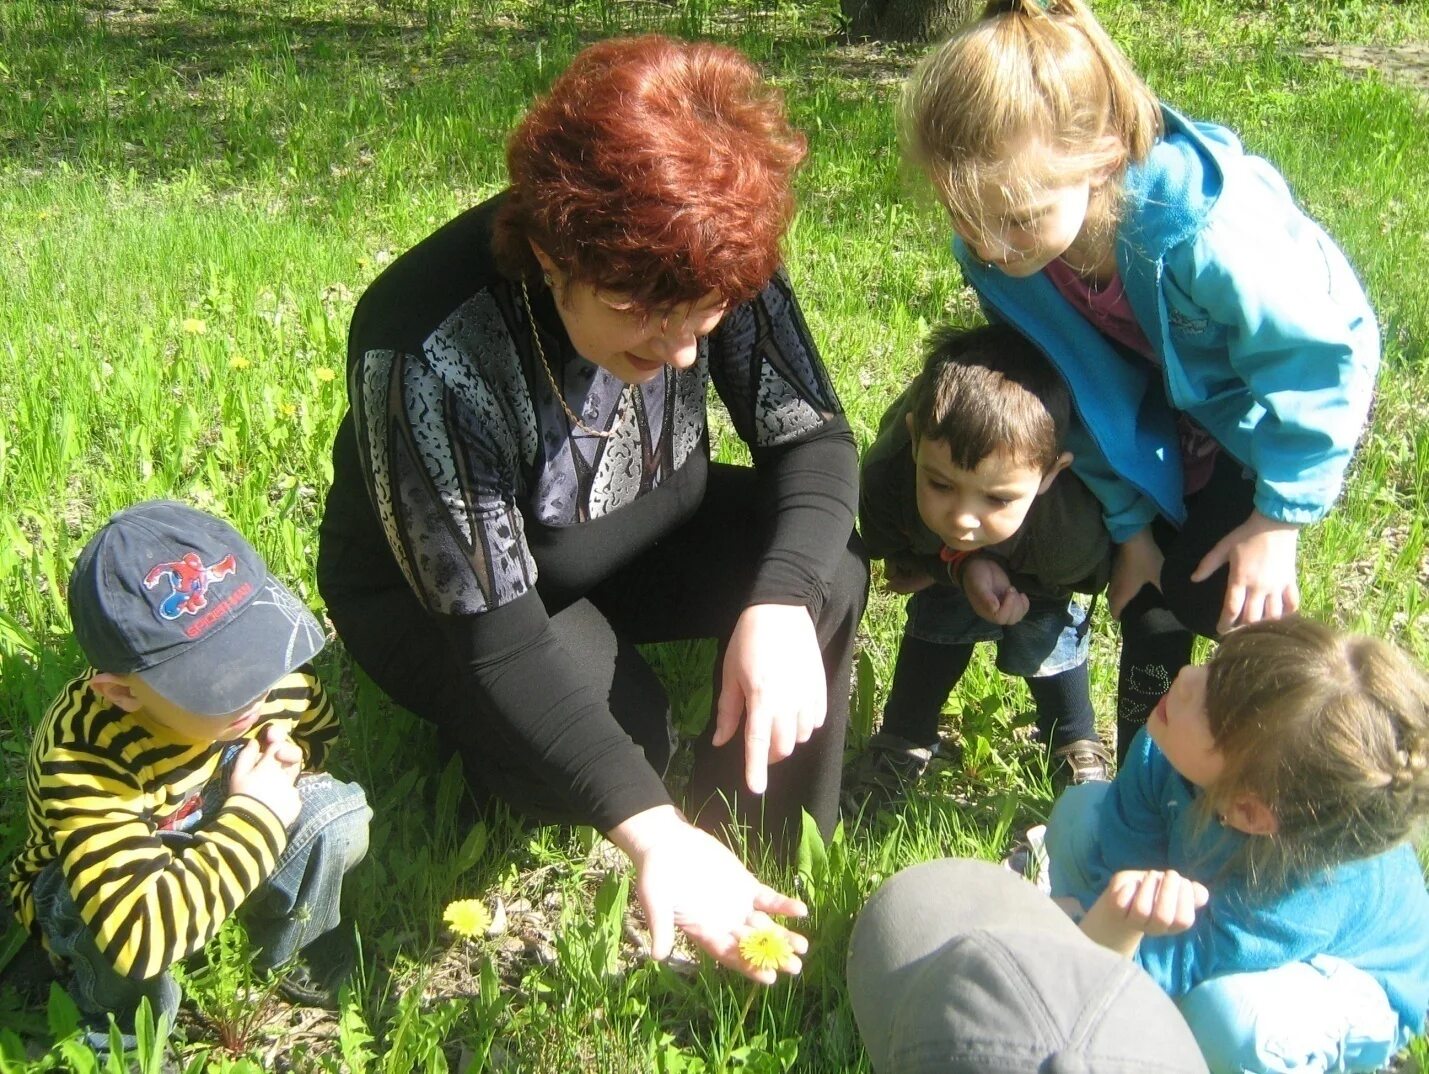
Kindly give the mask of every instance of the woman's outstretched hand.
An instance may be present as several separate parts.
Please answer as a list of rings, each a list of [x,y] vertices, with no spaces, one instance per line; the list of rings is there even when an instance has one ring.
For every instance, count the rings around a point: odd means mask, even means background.
[[[1226,593],[1217,630],[1222,633],[1234,627],[1294,614],[1300,603],[1296,572],[1299,526],[1270,519],[1254,510],[1248,519],[1218,542],[1203,558],[1190,578],[1193,583],[1203,582],[1223,565],[1230,564]]]
[[[826,717],[827,687],[822,657],[810,613],[801,605],[758,604],[746,608],[738,620],[725,653],[713,741],[716,748],[732,740],[744,718],[746,784],[753,793],[762,794],[767,786],[767,767],[790,756],[797,744],[807,742]]]
[[[773,984],[779,973],[796,974],[803,968],[800,956],[808,950],[806,938],[772,921],[769,914],[798,917],[808,913],[803,902],[778,892],[757,880],[725,845],[684,819],[672,806],[659,806],[635,815],[611,830],[608,838],[630,857],[636,869],[636,890],[651,931],[651,955],[658,960],[670,955],[678,928],[719,963],[765,985]],[[740,950],[740,941],[755,931],[772,930],[787,943],[787,954],[776,967],[753,965]]]

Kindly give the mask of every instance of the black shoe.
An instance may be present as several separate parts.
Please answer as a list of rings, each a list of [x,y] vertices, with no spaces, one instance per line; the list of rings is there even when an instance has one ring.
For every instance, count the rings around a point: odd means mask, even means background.
[[[307,945],[290,962],[271,971],[277,992],[294,1005],[334,1011],[339,1010],[339,992],[352,976],[357,966],[357,949],[355,933],[350,925],[340,925]]]
[[[274,971],[276,992],[293,1005],[333,1011],[338,1010],[338,987],[331,987],[322,981],[301,954],[290,963]]]
[[[11,987],[28,999],[48,995],[50,983],[59,979],[59,973],[38,938],[15,919],[8,903],[0,910],[0,986]]]
[[[846,766],[843,774],[840,807],[845,818],[851,820],[861,815],[869,817],[896,807],[905,801],[908,790],[922,778],[938,749],[938,744],[920,746],[897,735],[880,731],[871,737],[864,751]]]

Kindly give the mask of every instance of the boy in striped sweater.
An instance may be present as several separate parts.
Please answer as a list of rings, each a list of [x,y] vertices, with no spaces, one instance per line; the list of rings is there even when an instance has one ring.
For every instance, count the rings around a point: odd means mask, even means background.
[[[312,614],[271,574],[253,548],[227,523],[181,504],[153,500],[114,515],[81,552],[70,580],[69,603],[75,636],[92,669],[68,684],[37,728],[27,768],[28,838],[9,875],[17,916],[70,975],[70,991],[80,1007],[98,1020],[112,1012],[126,1032],[141,998],[172,1026],[180,991],[168,968],[201,948],[231,914],[241,911],[262,971],[281,965],[338,924],[342,877],[365,855],[370,812],[362,789],[319,771],[338,724],[308,661],[323,647],[323,634]],[[334,983],[301,959],[280,986],[293,997],[319,1002]]]

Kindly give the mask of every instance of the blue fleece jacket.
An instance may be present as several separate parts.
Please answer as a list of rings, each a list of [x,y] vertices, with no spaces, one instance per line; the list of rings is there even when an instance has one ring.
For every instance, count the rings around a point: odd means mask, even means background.
[[[1256,476],[1255,506],[1269,518],[1300,524],[1320,519],[1338,497],[1350,456],[1366,418],[1379,361],[1380,343],[1376,320],[1352,268],[1327,234],[1299,210],[1282,177],[1265,160],[1246,154],[1231,131],[1191,121],[1163,106],[1166,133],[1143,162],[1128,169],[1116,245],[1117,264],[1135,316],[1158,356],[1161,376],[1147,360],[1118,351],[1065,300],[1043,273],[1017,280],[977,261],[961,240],[954,240],[954,253],[990,315],[1017,327],[1042,349],[1067,380],[1080,422],[1068,440],[1076,471],[1102,503],[1112,540],[1124,541],[1160,514],[1178,524],[1184,519],[1182,475],[1173,409],[1186,412]]]
[[[1139,732],[1104,802],[1098,825],[1098,859],[1092,863],[1093,897],[1122,869],[1170,868],[1207,885],[1211,898],[1191,929],[1178,935],[1143,938],[1136,959],[1172,997],[1182,996],[1204,980],[1227,974],[1267,970],[1322,954],[1338,956],[1379,981],[1406,1030],[1420,1033],[1429,1001],[1429,895],[1414,849],[1404,843],[1374,857],[1340,864],[1267,897],[1224,867],[1248,837],[1212,821],[1202,827],[1192,808],[1199,791],[1178,774],[1144,730]]]

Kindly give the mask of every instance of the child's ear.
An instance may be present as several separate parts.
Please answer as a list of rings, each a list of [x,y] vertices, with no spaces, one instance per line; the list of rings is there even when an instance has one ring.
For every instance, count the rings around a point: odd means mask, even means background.
[[[1225,814],[1223,823],[1232,828],[1245,834],[1256,836],[1268,836],[1278,833],[1278,819],[1268,805],[1258,795],[1247,792],[1236,796]]]
[[[97,672],[89,678],[88,686],[99,697],[125,712],[135,711],[143,705],[130,689],[127,676],[101,672]]]
[[[1046,471],[1038,489],[1038,495],[1046,493],[1058,475],[1070,465],[1074,456],[1069,452],[1062,452]]]

